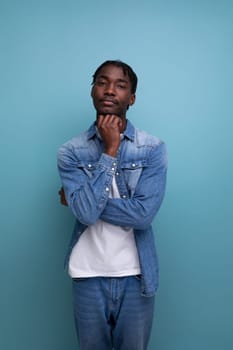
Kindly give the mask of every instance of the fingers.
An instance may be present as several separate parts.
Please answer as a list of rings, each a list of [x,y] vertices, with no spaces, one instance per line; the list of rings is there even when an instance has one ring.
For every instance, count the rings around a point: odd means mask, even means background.
[[[100,135],[104,144],[105,152],[107,154],[115,157],[117,153],[120,143],[120,134],[122,126],[122,122],[120,118],[118,116],[109,114],[107,115],[100,115],[98,116],[97,125]]]
[[[100,115],[97,121],[97,126],[100,133],[104,140],[104,141],[113,138],[119,137],[121,131],[122,123],[121,119],[118,116],[114,115],[104,115],[106,116]]]
[[[102,127],[110,125],[114,127],[122,128],[122,122],[121,118],[116,115],[108,114],[106,115],[99,115],[97,121],[97,126],[98,128],[102,126]]]
[[[60,197],[60,203],[65,206],[68,206],[68,204],[66,200],[64,190],[62,186],[58,193]]]

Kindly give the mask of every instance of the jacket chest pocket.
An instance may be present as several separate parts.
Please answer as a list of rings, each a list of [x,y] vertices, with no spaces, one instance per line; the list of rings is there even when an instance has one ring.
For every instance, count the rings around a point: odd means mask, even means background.
[[[79,168],[81,170],[90,178],[92,177],[93,173],[95,170],[97,166],[97,161],[78,161],[77,164],[77,168]]]
[[[123,162],[121,165],[121,167],[126,184],[129,191],[130,196],[132,197],[134,193],[140,177],[145,166],[144,162],[142,161],[136,161],[134,162]]]

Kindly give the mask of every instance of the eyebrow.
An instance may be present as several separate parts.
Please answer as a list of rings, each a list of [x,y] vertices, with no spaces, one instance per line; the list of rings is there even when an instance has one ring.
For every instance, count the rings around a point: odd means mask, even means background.
[[[100,79],[104,79],[109,80],[109,77],[104,75],[101,75],[97,76],[96,80]],[[120,79],[115,80],[118,82],[129,83],[129,81],[124,79],[118,78]]]

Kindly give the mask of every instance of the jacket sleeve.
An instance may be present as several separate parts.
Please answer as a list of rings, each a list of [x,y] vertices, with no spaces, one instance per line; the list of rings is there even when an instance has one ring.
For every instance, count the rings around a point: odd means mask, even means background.
[[[167,163],[167,157],[165,143],[160,143],[158,146],[152,147],[149,156],[149,165],[143,169],[134,194],[132,198],[115,198],[113,199],[109,198],[105,207],[100,216],[102,220],[115,225],[126,227],[131,227],[139,230],[148,228],[151,224],[153,219],[158,211],[162,202],[164,196],[166,183]]]
[[[70,144],[65,144],[58,150],[58,168],[63,188],[64,188],[66,198],[68,205],[77,219],[82,223],[86,225],[90,225],[96,222],[104,208],[108,200],[109,192],[116,167],[116,159],[103,153],[101,154],[98,162],[92,172],[92,176],[88,176],[84,169],[78,165],[77,157]]]

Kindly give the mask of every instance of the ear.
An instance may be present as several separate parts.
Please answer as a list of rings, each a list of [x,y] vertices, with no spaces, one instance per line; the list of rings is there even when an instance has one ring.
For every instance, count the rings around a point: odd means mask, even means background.
[[[90,96],[91,94],[92,99],[93,97],[93,86],[92,86]]]
[[[131,106],[135,103],[136,97],[136,95],[135,94],[131,94],[129,101],[129,106]]]

